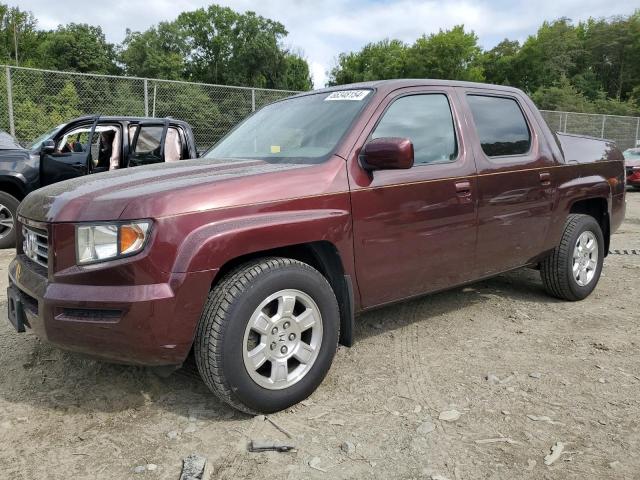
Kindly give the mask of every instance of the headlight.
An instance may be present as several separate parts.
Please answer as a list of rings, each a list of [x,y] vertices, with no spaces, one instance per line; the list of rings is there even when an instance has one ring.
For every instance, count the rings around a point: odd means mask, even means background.
[[[142,250],[150,233],[151,221],[136,221],[135,222],[117,223],[108,224],[80,225],[76,226],[76,240],[77,264],[84,264],[110,260],[132,255]]]

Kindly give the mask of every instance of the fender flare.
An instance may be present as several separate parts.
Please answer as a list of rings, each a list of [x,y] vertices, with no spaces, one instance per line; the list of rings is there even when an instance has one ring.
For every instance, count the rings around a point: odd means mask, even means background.
[[[327,242],[335,248],[337,256],[336,261],[340,262],[340,272],[330,272],[328,279],[334,289],[339,302],[341,322],[340,344],[351,347],[353,340],[355,310],[354,287],[352,281],[352,269],[345,265],[344,259],[353,258],[350,214],[347,210],[327,209],[264,213],[225,220],[204,225],[190,233],[181,244],[172,269],[175,274],[216,269],[216,280],[222,267],[229,262],[241,257],[265,251],[305,245],[315,245],[319,242]]]

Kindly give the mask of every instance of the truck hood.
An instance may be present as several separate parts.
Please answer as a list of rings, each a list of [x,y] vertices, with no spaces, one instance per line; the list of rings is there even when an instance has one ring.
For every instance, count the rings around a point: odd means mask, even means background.
[[[285,164],[272,164],[257,160],[237,160],[197,159],[138,167],[84,176],[54,184],[32,192],[22,202],[18,211],[19,215],[35,221],[56,222],[106,221],[132,217],[123,214],[128,211],[139,216],[133,218],[147,218],[227,206],[214,203],[217,185],[239,180],[244,177],[277,175],[289,170],[303,168],[307,165]],[[259,201],[258,191],[252,192],[254,201]]]

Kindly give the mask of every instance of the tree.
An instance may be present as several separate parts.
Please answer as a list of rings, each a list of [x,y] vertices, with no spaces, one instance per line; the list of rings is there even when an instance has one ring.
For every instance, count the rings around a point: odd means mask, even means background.
[[[39,42],[40,32],[37,31],[37,23],[33,14],[27,11],[23,11],[16,7],[11,8],[4,4],[0,4],[0,63],[27,65],[31,65]]]
[[[440,30],[438,33],[420,37],[409,50],[407,64],[407,76],[413,78],[428,78],[479,81],[485,80],[481,60],[482,51],[478,44],[478,39],[474,32],[465,32],[463,25],[458,25],[449,30]]]
[[[227,7],[212,5],[208,7],[181,13],[175,21],[162,23],[143,32],[128,31],[119,56],[127,73],[139,76],[189,80],[206,83],[288,89],[310,89],[311,85],[308,63],[303,58],[290,52],[281,45],[287,34],[285,27],[280,23],[249,12],[239,13]]]
[[[581,25],[583,33],[586,56],[585,68],[592,72],[593,83],[610,97],[620,100],[628,98],[633,88],[640,83],[640,10],[628,17],[615,17],[609,21],[601,19],[596,21],[592,19]]]
[[[101,28],[85,24],[71,23],[65,26],[60,26],[56,29],[46,33],[38,49],[39,66],[58,70],[91,73],[112,74],[119,73],[119,68],[116,64],[115,46],[107,42]]]
[[[313,83],[309,69],[308,62],[300,55],[288,52],[285,56],[285,78],[282,84],[286,89],[301,91],[311,90],[313,87]]]
[[[449,30],[418,38],[413,45],[409,46],[399,40],[386,40],[368,44],[358,52],[344,53],[339,56],[337,64],[330,72],[329,85],[335,85],[360,81],[397,78],[430,78],[480,81],[484,79],[481,58],[482,49],[477,45],[477,36],[472,32],[465,32],[463,25],[458,25]]]
[[[329,85],[337,85],[365,81],[406,77],[406,60],[408,48],[401,40],[392,40],[386,39],[379,42],[366,44],[359,52],[344,53],[339,55],[338,64],[330,71]]]
[[[583,51],[577,30],[566,17],[551,22],[544,22],[535,35],[528,37],[520,50],[514,63],[514,68],[521,73],[516,85],[528,91],[535,91],[540,87],[557,86],[565,79],[571,79],[577,72],[577,64]]]
[[[484,72],[485,80],[489,83],[507,85],[515,85],[519,83],[520,77],[515,64],[520,50],[520,45],[518,41],[512,41],[505,39],[490,50],[485,52],[482,57],[482,63]]]
[[[144,32],[134,32],[127,30],[125,38],[120,49],[119,59],[125,65],[125,72],[129,75],[144,77],[178,80],[184,78],[186,74],[186,67],[187,45],[184,34],[174,22],[162,22],[156,27],[152,27]]]
[[[578,112],[592,112],[592,106],[589,101],[574,87],[569,83],[568,79],[563,78],[559,85],[547,87],[540,87],[530,96],[538,108],[545,110],[558,110]]]

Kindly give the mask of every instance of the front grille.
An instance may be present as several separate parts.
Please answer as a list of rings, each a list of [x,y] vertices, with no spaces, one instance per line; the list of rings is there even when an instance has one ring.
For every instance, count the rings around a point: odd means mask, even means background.
[[[29,259],[46,268],[48,267],[48,254],[49,250],[48,241],[48,235],[46,231],[28,226],[23,226],[22,230],[23,242],[23,252]]]

